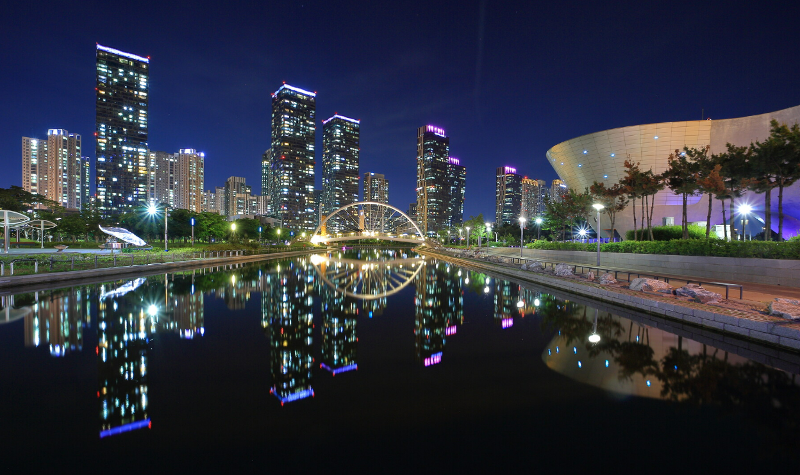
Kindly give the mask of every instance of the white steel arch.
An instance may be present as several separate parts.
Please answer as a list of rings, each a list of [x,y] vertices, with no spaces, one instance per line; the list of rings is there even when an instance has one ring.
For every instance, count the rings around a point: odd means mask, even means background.
[[[399,209],[389,204],[369,201],[348,204],[334,211],[329,215],[325,217],[314,231],[310,239],[312,243],[343,241],[365,239],[378,239],[421,244],[425,242],[423,234],[415,222]]]

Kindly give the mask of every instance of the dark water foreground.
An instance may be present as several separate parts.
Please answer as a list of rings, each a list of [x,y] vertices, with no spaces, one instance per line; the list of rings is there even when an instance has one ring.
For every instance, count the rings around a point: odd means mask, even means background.
[[[2,467],[6,470],[83,472],[216,471],[360,472],[517,472],[590,470],[602,473],[796,469],[800,442],[800,391],[796,375],[628,318],[439,261],[423,260],[408,251],[358,251],[253,264],[227,270],[198,270],[110,283],[4,296],[0,302],[0,407]],[[782,354],[782,361],[798,360],[793,354]]]

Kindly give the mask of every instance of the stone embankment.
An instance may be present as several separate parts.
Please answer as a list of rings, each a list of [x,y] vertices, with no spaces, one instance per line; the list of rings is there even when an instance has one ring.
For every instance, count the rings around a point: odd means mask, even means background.
[[[559,264],[548,270],[541,262],[530,262],[516,265],[511,258],[493,256],[462,250],[450,251],[421,251],[426,255],[442,258],[455,263],[495,272],[517,280],[522,280],[581,295],[602,302],[624,307],[663,318],[701,327],[725,334],[787,349],[800,350],[800,302],[787,299],[776,299],[765,309],[758,305],[729,300],[696,284],[690,284],[674,290],[668,283],[659,280],[642,278],[622,283],[617,282],[611,274],[604,274],[590,281],[584,276],[573,275],[573,265]]]

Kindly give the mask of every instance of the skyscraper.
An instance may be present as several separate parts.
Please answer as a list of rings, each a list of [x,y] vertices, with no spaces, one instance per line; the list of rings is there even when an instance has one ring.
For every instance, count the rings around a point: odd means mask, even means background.
[[[97,198],[100,209],[106,213],[120,212],[124,208],[142,205],[147,202],[148,138],[149,59],[107,47],[98,44],[96,48],[96,170]]]
[[[195,212],[201,212],[202,208],[204,181],[204,152],[198,152],[194,149],[180,149],[178,155],[178,208],[185,209]]]
[[[337,209],[348,204],[358,202],[360,121],[336,114],[323,122],[323,152],[322,203],[319,209],[323,215],[328,215]]]
[[[84,184],[88,170],[88,164],[84,163],[87,159],[81,156],[81,136],[77,134],[71,134],[65,129],[49,129],[47,139],[43,140],[26,137],[22,137],[22,179],[23,189],[32,193],[38,193],[66,208],[80,209],[83,204],[88,203],[88,182]]]
[[[449,219],[450,187],[448,183],[449,147],[449,139],[442,128],[429,125],[418,128],[417,161],[417,222],[424,234],[428,235],[446,227]]]
[[[178,183],[179,177],[179,167],[178,158],[176,154],[160,151],[148,151],[148,165],[149,169],[147,174],[148,178],[148,202],[159,204],[164,204],[173,209],[177,206]]]
[[[525,217],[528,222],[530,222],[543,213],[544,199],[543,189],[545,184],[544,180],[537,180],[524,177],[522,180],[522,198],[521,215]]]
[[[522,198],[522,176],[517,174],[515,168],[505,166],[497,168],[496,173],[496,213],[495,222],[497,227],[510,224],[518,224],[518,220],[521,214]]]
[[[271,201],[273,193],[273,183],[271,170],[272,158],[272,151],[271,148],[265,151],[262,155],[261,170],[261,195],[268,197],[267,202],[267,207],[264,212],[265,215],[272,215],[273,211],[271,205]]]
[[[378,174],[370,172],[364,174],[363,179],[363,200],[388,204],[389,190],[389,182],[383,174]],[[368,228],[375,229],[379,229],[372,222],[376,220],[380,220],[385,221],[384,210],[375,205],[364,205],[365,224]]]
[[[448,172],[447,177],[450,190],[448,212],[448,226],[457,227],[462,225],[465,194],[465,189],[466,171],[465,167],[460,165],[460,161],[457,158],[449,157],[448,162]]]
[[[559,179],[554,179],[551,186],[550,193],[550,199],[555,202],[559,202],[563,200],[563,195],[568,192],[568,188],[565,182]]]
[[[249,200],[251,192],[251,188],[246,185],[245,177],[232,177],[226,181],[224,191],[224,205],[221,214],[229,216],[249,214]],[[219,202],[219,195],[217,198]]]
[[[315,93],[284,84],[272,96],[271,160],[268,177],[271,181],[271,204],[273,215],[282,220],[284,226],[297,229],[312,230],[317,226],[313,210],[315,150]]]

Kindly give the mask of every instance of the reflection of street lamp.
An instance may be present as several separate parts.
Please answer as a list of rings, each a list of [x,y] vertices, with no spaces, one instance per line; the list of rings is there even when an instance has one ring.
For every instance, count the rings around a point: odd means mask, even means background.
[[[601,265],[600,264],[600,237],[599,233],[600,225],[599,218],[600,220],[600,210],[604,209],[604,205],[600,203],[596,203],[592,205],[597,211],[596,229],[597,245],[597,266]],[[598,271],[599,273],[599,268]]]
[[[747,204],[741,204],[738,209],[739,214],[742,216],[742,240],[744,241],[746,238],[746,231],[745,226],[747,222],[746,218],[752,210],[751,206]],[[752,240],[752,236],[751,234],[750,240]]]
[[[168,251],[168,207],[165,207],[165,215],[164,238],[164,252]],[[157,212],[157,208],[154,204],[150,204],[148,208],[148,212],[150,216],[154,216]]]
[[[598,343],[601,339],[600,335],[598,334],[597,333],[597,323],[599,310],[597,308],[596,310],[595,317],[594,317],[592,333],[588,338],[589,342],[594,344]]]
[[[148,308],[148,312],[149,316],[154,317],[158,312],[158,307],[155,305],[150,305]]]
[[[523,227],[526,220],[524,216],[520,216],[519,220],[520,226],[520,256],[522,259],[523,255]]]
[[[541,239],[540,238],[540,235],[541,225],[543,221],[541,217],[537,217],[535,220],[535,221],[537,225],[537,240]]]

